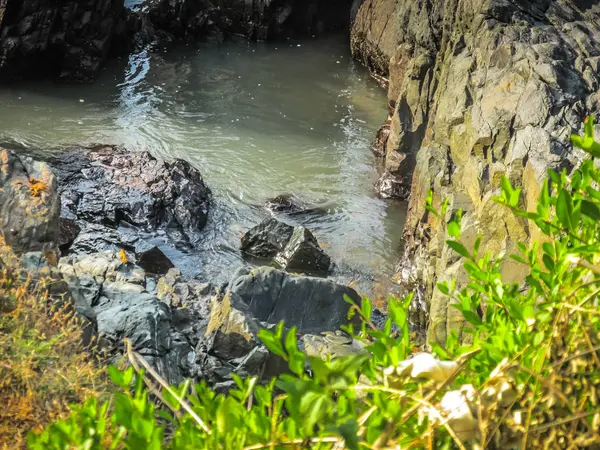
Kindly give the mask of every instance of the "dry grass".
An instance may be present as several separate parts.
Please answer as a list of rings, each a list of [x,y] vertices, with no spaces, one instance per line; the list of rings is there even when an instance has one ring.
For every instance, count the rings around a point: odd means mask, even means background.
[[[50,423],[68,415],[69,411],[68,405],[81,402],[90,396],[104,391],[104,380],[101,367],[94,360],[89,349],[83,348],[80,322],[67,309],[56,309],[41,283],[21,279],[8,269],[0,269],[0,449],[17,449],[26,447],[27,432],[40,430]],[[6,251],[5,246],[0,251]]]

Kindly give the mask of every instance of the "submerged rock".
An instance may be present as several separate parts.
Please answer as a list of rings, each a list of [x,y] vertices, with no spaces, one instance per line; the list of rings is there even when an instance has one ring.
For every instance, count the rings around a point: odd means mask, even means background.
[[[38,251],[54,254],[49,259],[56,261],[58,257],[58,242],[60,230],[59,220],[60,208],[60,198],[57,191],[57,183],[54,175],[46,163],[35,161],[30,158],[17,155],[5,149],[0,148],[0,235],[16,254],[20,254],[32,251]]]
[[[100,251],[106,249],[113,249],[112,245],[131,248],[144,232],[165,232],[170,243],[186,248],[194,247],[207,220],[211,194],[200,173],[183,160],[177,160],[172,163],[157,160],[146,152],[129,152],[121,148],[112,146],[98,146],[90,148],[76,148],[62,154],[50,161],[57,174],[62,202],[62,217],[76,221],[82,230],[72,245],[79,251]]]
[[[245,254],[256,258],[269,259],[273,261],[280,267],[291,272],[314,274],[327,274],[331,265],[331,260],[320,247],[316,239],[309,230],[301,226],[293,227],[273,218],[268,218],[245,234],[241,242],[241,249]]]

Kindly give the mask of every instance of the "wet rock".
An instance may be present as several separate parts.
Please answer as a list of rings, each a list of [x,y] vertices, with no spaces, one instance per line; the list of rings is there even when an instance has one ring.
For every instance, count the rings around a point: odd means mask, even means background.
[[[119,248],[131,249],[142,240],[144,233],[164,233],[168,243],[185,249],[194,247],[207,220],[211,193],[198,171],[182,160],[169,163],[156,159],[146,152],[129,152],[121,148],[112,146],[97,146],[90,148],[75,148],[52,159],[50,163],[57,174],[62,202],[61,217],[75,221],[82,229],[71,250],[77,253]]]
[[[298,213],[304,211],[308,208],[295,196],[291,194],[284,194],[271,198],[266,201],[266,207],[270,210],[274,212],[292,213]]]
[[[123,0],[66,0],[59,2],[44,0],[4,0],[0,5],[0,76],[7,78],[35,78],[43,76],[58,77],[74,80],[86,80],[96,75],[108,57],[127,46],[125,10],[123,6]]]
[[[330,257],[321,249],[316,239],[309,230],[303,227],[295,227],[292,235],[285,248],[275,256],[274,260],[277,265],[287,271],[295,273],[318,274],[327,274],[331,265]]]
[[[282,252],[291,238],[295,228],[273,218],[268,218],[255,227],[250,230],[242,237],[241,244],[241,250],[248,255],[258,258],[272,259],[280,252]]]
[[[159,275],[164,275],[171,269],[175,267],[173,263],[158,247],[154,246],[146,250],[136,252],[136,264],[143,268],[148,274]]]
[[[389,172],[385,172],[378,180],[375,184],[375,189],[381,198],[390,199],[407,199],[410,194],[410,187],[402,177],[395,176]]]
[[[300,226],[292,227],[273,218],[266,219],[260,224],[247,232],[242,239],[241,248],[244,253],[255,258],[271,259],[280,267],[291,272],[314,274],[327,274],[331,265],[331,260],[320,247],[317,240],[308,229]]]
[[[0,234],[15,253],[20,254],[32,251],[39,251],[53,255],[48,258],[55,262],[58,256],[58,251],[60,200],[57,190],[57,181],[48,165],[13,153],[5,149],[0,149]]]

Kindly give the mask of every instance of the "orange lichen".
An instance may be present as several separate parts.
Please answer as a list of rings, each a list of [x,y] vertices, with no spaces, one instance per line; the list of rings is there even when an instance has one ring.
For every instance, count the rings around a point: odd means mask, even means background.
[[[119,253],[119,255],[120,259],[123,264],[127,264],[129,261],[129,260],[126,253],[122,248]]]
[[[31,195],[34,197],[40,197],[42,193],[47,192],[48,188],[47,184],[40,180],[33,178],[29,178],[30,187],[29,187]]]

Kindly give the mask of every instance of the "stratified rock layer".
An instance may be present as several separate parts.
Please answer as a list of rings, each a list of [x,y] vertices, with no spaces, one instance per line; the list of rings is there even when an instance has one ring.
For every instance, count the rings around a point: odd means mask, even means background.
[[[377,186],[381,195],[387,197],[411,195],[406,227],[406,254],[400,269],[400,278],[405,285],[419,289],[430,315],[422,314],[416,319],[429,326],[429,339],[444,342],[450,330],[461,330],[462,323],[458,313],[434,287],[439,281],[455,277],[462,282],[465,277],[461,264],[446,244],[445,222],[460,208],[464,211],[462,241],[470,246],[479,232],[483,235],[481,252],[512,252],[518,240],[536,239],[536,231],[525,221],[518,220],[493,201],[504,175],[524,191],[524,208],[533,208],[548,168],[571,168],[583,156],[569,144],[569,134],[579,130],[585,116],[598,111],[598,67],[600,60],[600,4],[594,1],[502,0],[366,0],[360,10],[352,33],[354,54],[377,73],[389,75],[389,100],[394,109],[385,149],[385,172]],[[449,199],[448,216],[441,222],[425,211],[426,195],[432,188],[434,205],[439,207],[444,199]],[[502,269],[507,281],[523,277],[522,269],[507,261]]]

